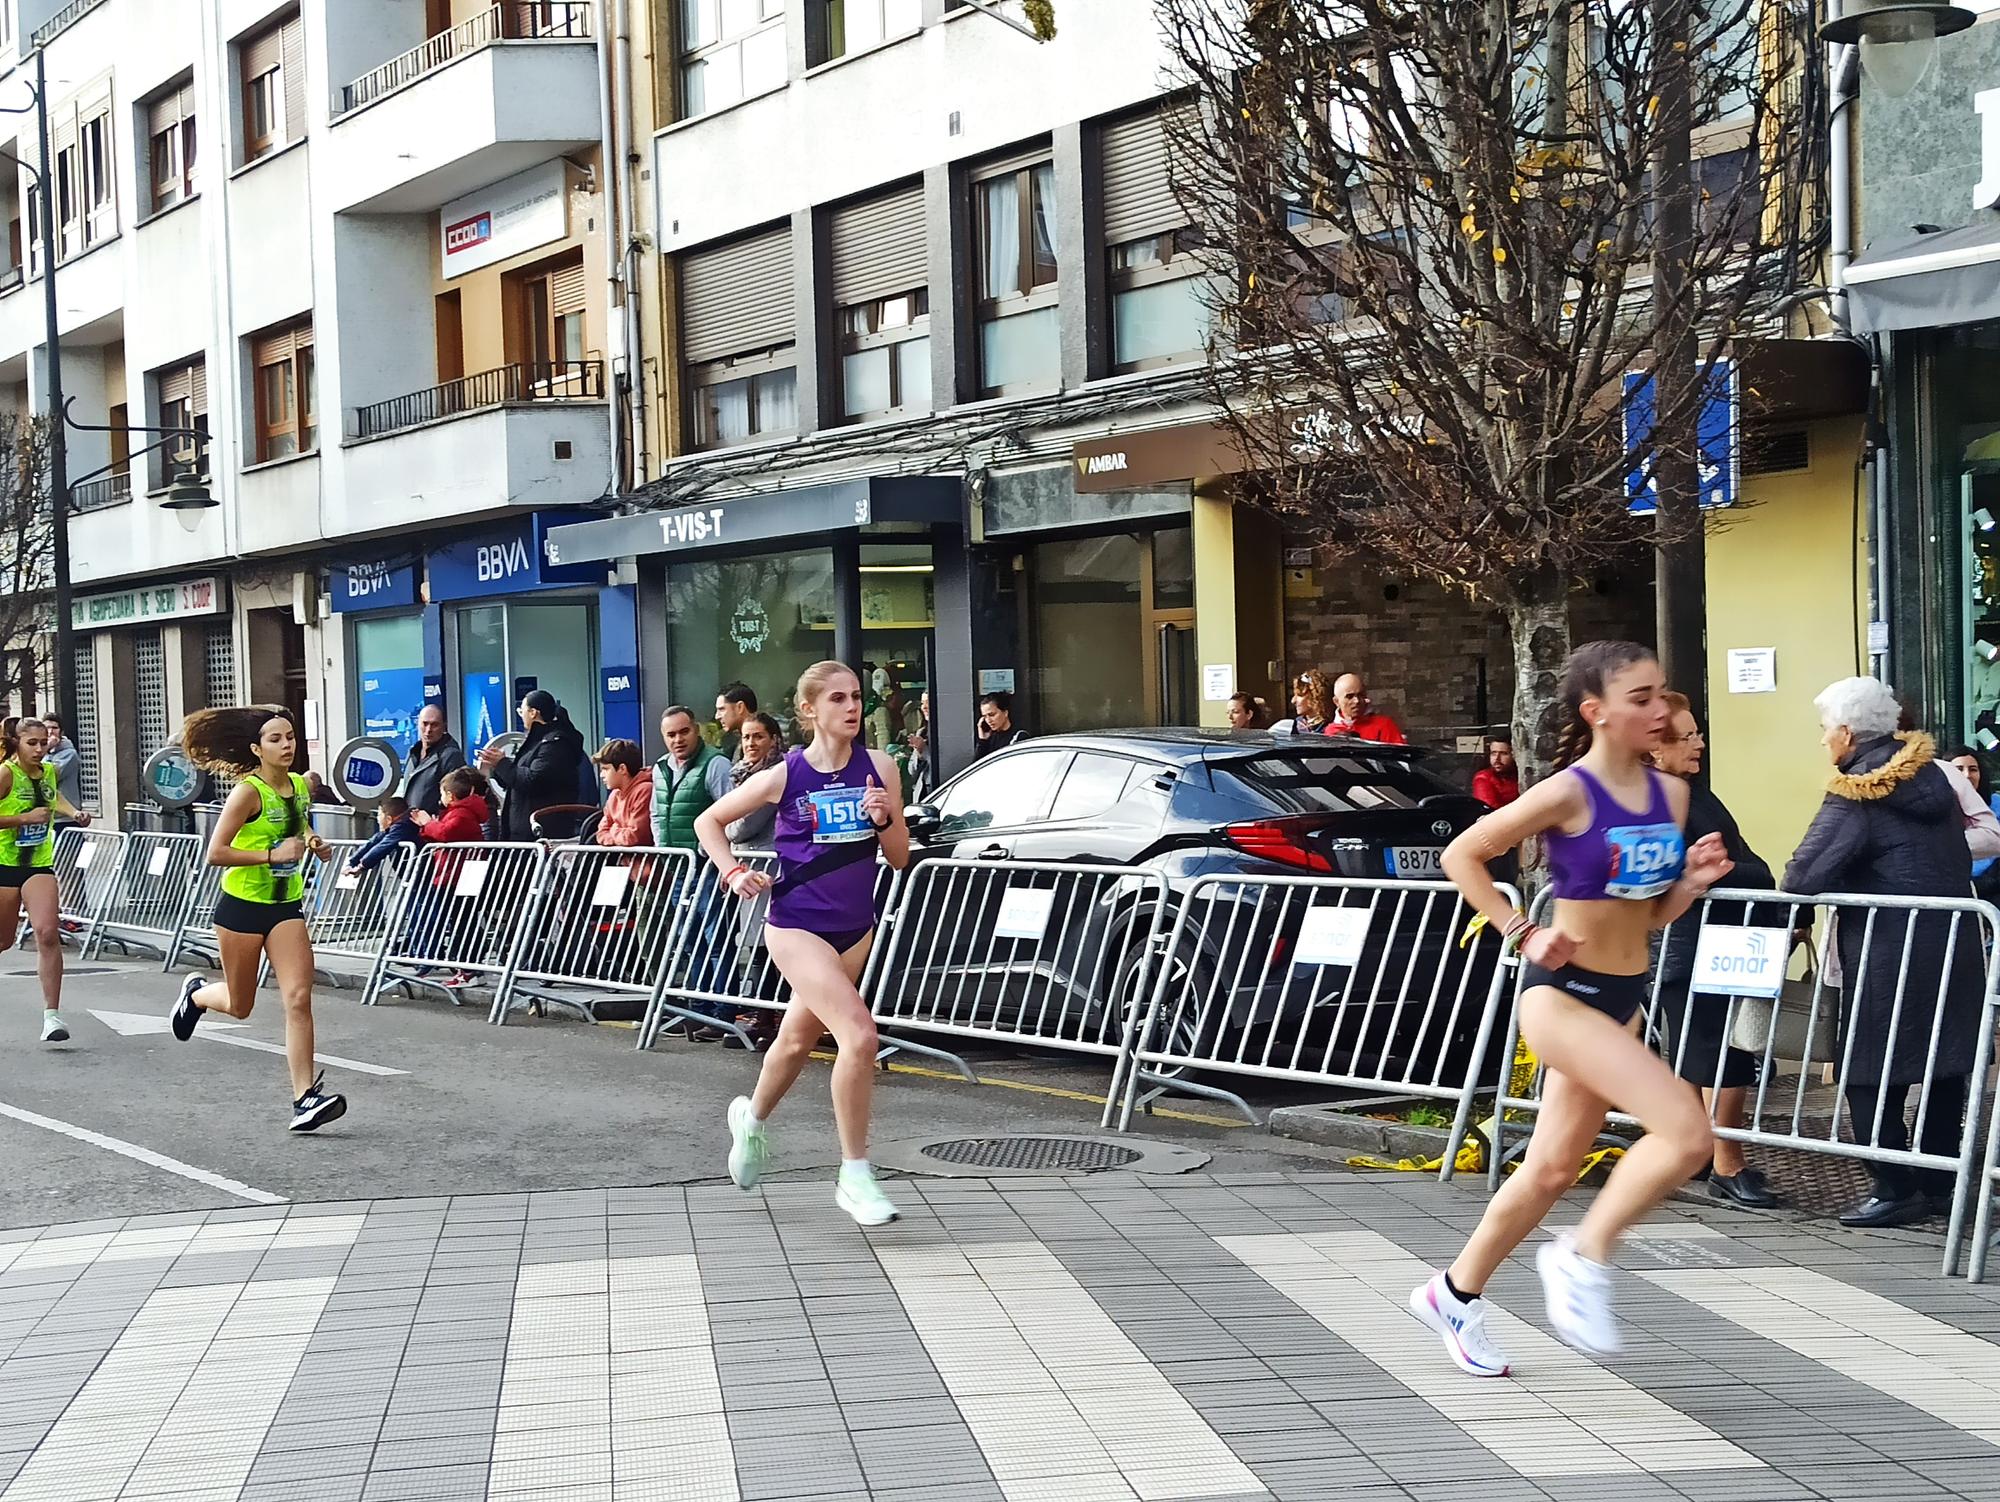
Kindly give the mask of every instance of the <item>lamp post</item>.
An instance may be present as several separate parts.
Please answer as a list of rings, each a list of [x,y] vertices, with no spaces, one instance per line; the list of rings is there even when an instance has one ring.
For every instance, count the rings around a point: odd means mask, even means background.
[[[1891,98],[1909,94],[1925,75],[1936,53],[1937,39],[1971,27],[1977,18],[1973,10],[1951,3],[1909,3],[1905,0],[1865,0],[1822,24],[1819,34],[1824,41],[1840,45],[1858,44],[1862,71],[1874,85]]]
[[[74,698],[74,655],[68,522],[70,500],[67,474],[66,405],[62,384],[56,273],[56,252],[50,130],[46,105],[45,47],[35,51],[35,100],[41,168],[36,174],[39,211],[49,407],[56,416],[50,439],[54,637],[52,676],[56,702],[66,733],[73,733],[77,722]]]

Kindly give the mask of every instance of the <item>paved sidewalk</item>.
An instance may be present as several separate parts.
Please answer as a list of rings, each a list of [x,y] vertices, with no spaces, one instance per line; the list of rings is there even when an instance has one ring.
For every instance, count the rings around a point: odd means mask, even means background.
[[[231,1210],[0,1234],[0,1502],[284,1502],[848,1498],[1081,1502],[1117,1498],[1565,1499],[2000,1498],[2000,1291],[1939,1278],[1931,1239],[1847,1234],[1677,1207],[1630,1246],[1620,1290],[1633,1342],[1616,1369],[1603,1370],[1542,1334],[1537,1283],[1522,1260],[1495,1283],[1516,1379],[1481,1382],[1458,1374],[1400,1304],[1422,1267],[1450,1253],[1484,1202],[1476,1186],[1333,1174],[897,1181],[902,1223],[864,1235],[836,1212],[828,1184],[585,1191]]]

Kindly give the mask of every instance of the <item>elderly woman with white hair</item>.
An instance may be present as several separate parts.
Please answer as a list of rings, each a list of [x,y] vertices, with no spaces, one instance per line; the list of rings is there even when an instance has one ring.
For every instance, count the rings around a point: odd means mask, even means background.
[[[1974,1066],[1982,1011],[1982,957],[1978,925],[1960,921],[1952,944],[1953,919],[1939,912],[1912,916],[1880,909],[1869,923],[1858,913],[1837,925],[1848,1034],[1844,1088],[1854,1139],[1901,1152],[1911,1145],[1905,1114],[1911,1086],[1931,1080],[1917,1101],[1922,1152],[1954,1158],[1961,1148],[1969,1076]],[[1970,858],[1956,793],[1937,764],[1930,736],[1897,730],[1900,708],[1894,693],[1877,679],[1854,677],[1833,683],[1817,697],[1824,742],[1835,768],[1825,800],[1784,874],[1783,889],[1806,896],[1826,892],[1963,898],[1969,894]],[[1872,1163],[1873,1193],[1841,1220],[1856,1226],[1901,1226],[1936,1212],[1952,1187],[1951,1173]]]

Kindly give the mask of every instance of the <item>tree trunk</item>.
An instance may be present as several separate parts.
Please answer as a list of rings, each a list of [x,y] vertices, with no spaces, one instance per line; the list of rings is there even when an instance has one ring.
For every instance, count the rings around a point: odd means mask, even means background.
[[[1532,573],[1513,580],[1502,603],[1509,625],[1513,651],[1514,685],[1512,714],[1516,758],[1524,784],[1538,781],[1548,772],[1554,757],[1561,725],[1557,695],[1562,667],[1571,650],[1567,580],[1553,567],[1546,565]]]

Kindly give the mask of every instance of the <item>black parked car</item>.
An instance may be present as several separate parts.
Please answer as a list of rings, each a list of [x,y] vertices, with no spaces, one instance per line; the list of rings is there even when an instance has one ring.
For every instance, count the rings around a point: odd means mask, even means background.
[[[939,857],[1097,864],[1159,871],[1170,892],[1162,933],[1194,889],[1211,905],[1168,957],[1167,1030],[1181,1045],[1213,1056],[1366,1074],[1398,1059],[1420,1059],[1427,1078],[1443,1050],[1462,1068],[1493,961],[1492,946],[1459,949],[1461,911],[1449,896],[1354,893],[1342,900],[1373,909],[1357,961],[1329,968],[1308,961],[1320,929],[1307,915],[1310,894],[1218,883],[1194,887],[1200,876],[1330,876],[1397,880],[1440,879],[1443,846],[1485,811],[1480,803],[1425,768],[1422,750],[1349,739],[1169,728],[1096,732],[1031,739],[981,759],[910,811],[914,863]],[[894,987],[976,1031],[982,1024],[1115,1046],[1135,996],[1151,914],[1142,884],[1106,879],[1064,899],[1057,930],[1031,946],[993,939],[1003,883],[929,879],[910,915],[927,941],[904,935]],[[1035,885],[1018,875],[1003,886]]]

